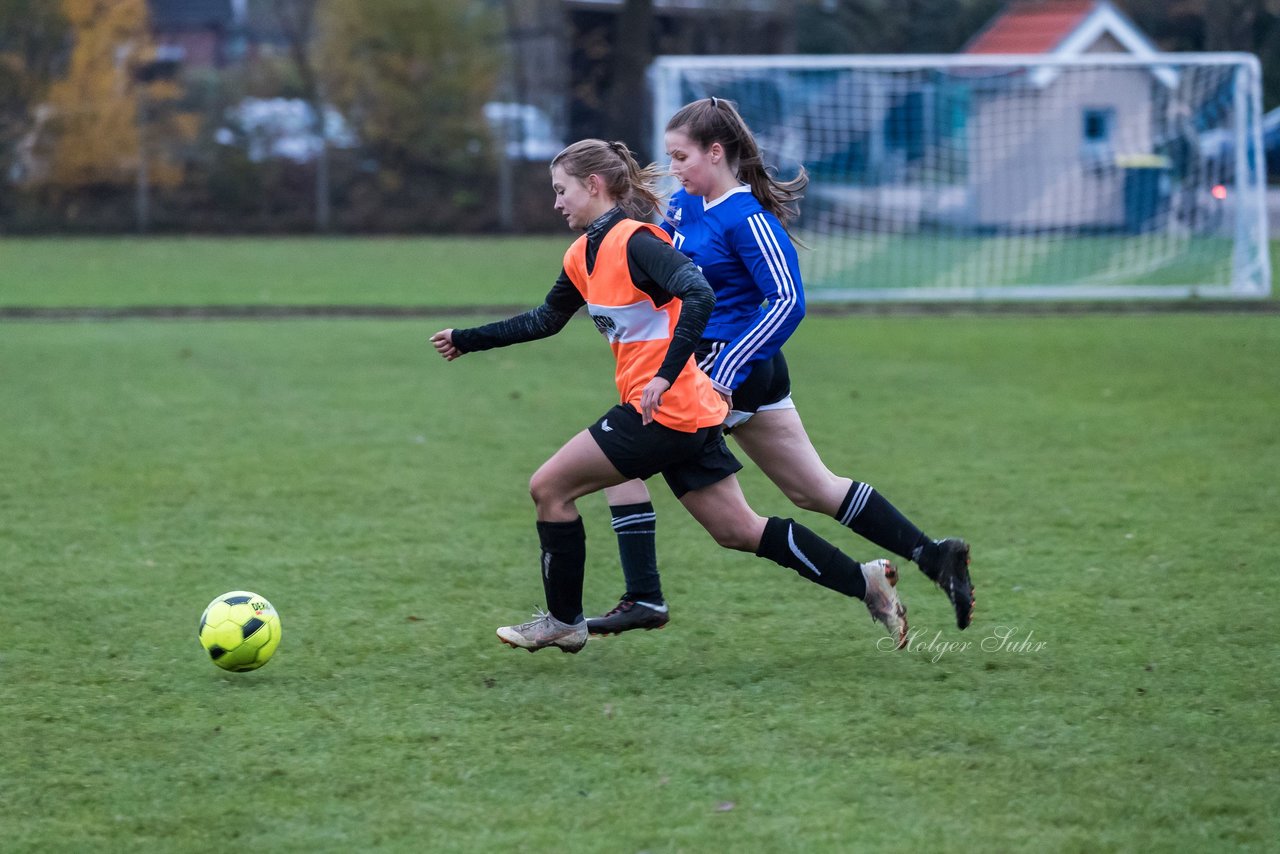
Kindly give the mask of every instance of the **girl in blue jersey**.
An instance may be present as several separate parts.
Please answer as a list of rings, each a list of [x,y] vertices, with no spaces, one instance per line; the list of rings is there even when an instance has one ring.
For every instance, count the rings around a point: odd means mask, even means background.
[[[715,97],[687,104],[670,119],[664,136],[672,173],[682,186],[670,200],[663,226],[677,248],[696,263],[712,287],[717,299],[697,352],[698,362],[732,410],[724,425],[743,450],[797,507],[827,514],[875,544],[913,562],[949,596],[960,630],[970,625],[974,605],[973,588],[968,570],[970,546],[961,539],[931,540],[870,485],[831,473],[814,449],[791,398],[789,374],[781,349],[805,315],[805,298],[796,250],[785,227],[798,213],[795,206],[809,180],[803,168],[795,179],[782,183],[766,170],[754,136],[732,103]],[[587,622],[591,633],[611,634],[635,628],[658,628],[669,620],[657,570],[654,537],[656,517],[644,483],[634,480],[607,491],[628,590],[614,610]]]

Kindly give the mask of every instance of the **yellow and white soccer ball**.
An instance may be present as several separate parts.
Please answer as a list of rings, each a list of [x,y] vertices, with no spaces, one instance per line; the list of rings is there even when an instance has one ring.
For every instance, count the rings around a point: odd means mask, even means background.
[[[214,664],[226,670],[239,672],[257,669],[268,662],[281,641],[281,621],[274,607],[263,596],[247,591],[231,591],[215,598],[204,611],[199,622],[198,637]]]

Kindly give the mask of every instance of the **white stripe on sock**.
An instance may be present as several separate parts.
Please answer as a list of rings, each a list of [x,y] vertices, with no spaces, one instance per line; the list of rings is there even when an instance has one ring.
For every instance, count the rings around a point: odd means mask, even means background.
[[[794,539],[793,534],[793,526],[788,524],[788,544],[793,554],[817,575],[821,575],[820,571],[807,557],[799,548]]]
[[[842,525],[847,526],[862,512],[871,494],[875,490],[868,484],[864,483],[860,483],[854,493],[848,509],[840,521]]]
[[[656,522],[656,512],[651,512],[647,513],[640,513],[614,518],[611,523],[612,527],[616,531],[621,527],[629,527],[633,525],[648,522]]]

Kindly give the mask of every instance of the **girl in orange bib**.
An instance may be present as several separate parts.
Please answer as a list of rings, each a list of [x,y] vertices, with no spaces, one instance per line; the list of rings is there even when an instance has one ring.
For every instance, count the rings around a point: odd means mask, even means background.
[[[787,519],[761,517],[746,503],[735,473],[741,467],[725,444],[720,426],[729,408],[691,359],[716,299],[696,265],[672,247],[664,231],[639,220],[657,210],[656,167],[640,168],[624,144],[585,139],[563,150],[550,164],[556,208],[571,228],[585,232],[566,252],[561,274],[541,306],[511,318],[475,328],[440,330],[430,340],[448,362],[466,353],[534,340],[556,334],[584,304],[614,353],[620,403],[572,438],[538,469],[530,483],[542,553],[541,571],[548,610],[527,623],[500,627],[496,632],[503,643],[533,651],[552,645],[576,654],[589,638],[581,604],[585,559],[585,532],[575,502],[580,497],[629,480],[661,473],[678,499],[721,546],[766,557],[813,582],[864,601],[873,619],[884,624],[900,648],[907,638],[906,610],[896,595],[897,570],[885,559],[859,565],[815,533]]]

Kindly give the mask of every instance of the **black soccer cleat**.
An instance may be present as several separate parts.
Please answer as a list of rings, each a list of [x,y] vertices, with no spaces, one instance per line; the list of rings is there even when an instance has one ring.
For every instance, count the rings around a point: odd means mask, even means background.
[[[662,628],[669,620],[669,610],[666,604],[656,604],[624,598],[613,609],[601,616],[587,619],[587,627],[590,635],[614,635],[636,629],[654,630]]]
[[[962,630],[970,625],[975,607],[974,587],[969,574],[970,545],[955,537],[929,543],[921,549],[916,561],[921,570],[944,591],[955,609],[957,627]]]

